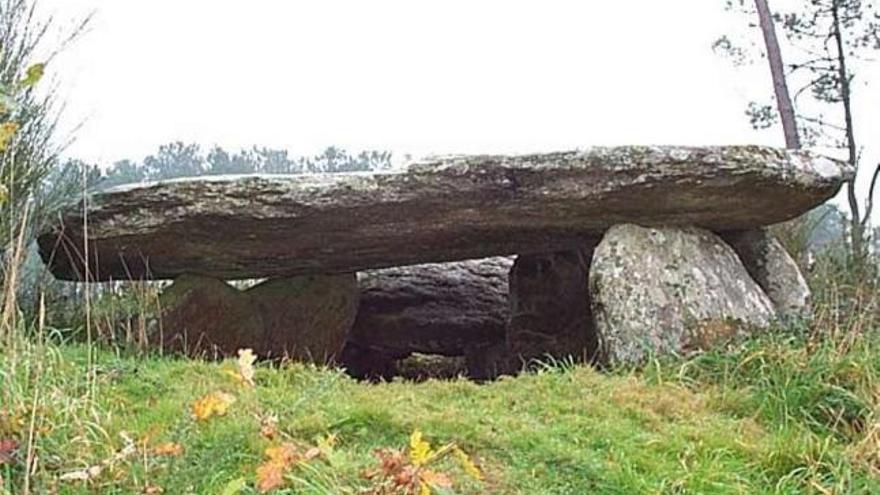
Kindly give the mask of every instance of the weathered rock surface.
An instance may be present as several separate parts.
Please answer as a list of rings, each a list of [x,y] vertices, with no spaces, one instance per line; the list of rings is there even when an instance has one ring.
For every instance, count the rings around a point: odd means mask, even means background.
[[[205,276],[185,275],[177,278],[159,297],[162,310],[160,339],[167,348],[192,354],[217,352],[223,355],[234,355],[239,348],[252,348],[257,354],[267,357],[290,357],[297,360],[324,363],[333,362],[342,349],[356,314],[358,297],[355,274],[329,276],[306,276],[265,281],[245,291],[241,291],[220,280]]]
[[[514,260],[505,256],[450,263],[427,264],[371,271],[360,275],[360,306],[350,340],[394,354],[406,355],[413,352],[426,354],[463,355],[467,347],[490,345],[504,340],[505,328],[508,312],[508,275]]]
[[[345,365],[357,376],[377,375],[384,376],[389,373],[391,361],[416,353],[452,356],[476,355],[482,349],[504,342],[508,308],[508,275],[514,260],[504,257],[495,257],[486,259],[447,263],[417,265],[364,272],[359,275],[360,295],[360,307],[343,359]]]
[[[548,357],[559,359],[573,358],[579,361],[592,361],[598,349],[598,342],[592,319],[588,286],[588,274],[593,245],[579,249],[540,255],[524,255],[517,257],[510,276],[510,299],[511,311],[507,337],[507,342],[510,354],[521,365],[533,359],[544,359]]]
[[[353,272],[367,269],[503,255],[553,252],[583,245],[614,224],[632,222],[648,225],[697,225],[714,231],[748,229],[789,219],[832,197],[852,172],[842,163],[804,152],[747,146],[743,147],[625,147],[518,156],[461,156],[435,159],[412,165],[403,173],[357,173],[318,175],[210,177],[119,187],[96,193],[88,198],[89,263],[83,263],[83,206],[70,207],[57,225],[39,235],[41,255],[57,278],[77,280],[172,278],[188,272],[228,279]]]
[[[776,319],[774,305],[750,276],[731,247],[715,234],[693,227],[678,228],[672,227],[649,228],[628,224],[612,227],[595,249],[589,277],[593,311],[604,361],[611,363],[633,363],[641,361],[649,354],[669,354],[698,349],[751,330],[768,326]]]
[[[801,318],[810,314],[811,291],[797,264],[777,239],[765,229],[752,229],[752,230],[723,233],[722,238],[732,246],[743,263],[748,272],[773,302],[779,316],[784,319]]]
[[[262,352],[265,333],[260,314],[253,309],[251,299],[248,295],[223,281],[209,277],[190,275],[182,275],[162,292],[159,299],[160,313],[158,320],[158,334],[151,337],[168,349],[192,355],[215,352],[232,355],[240,348],[259,348]]]

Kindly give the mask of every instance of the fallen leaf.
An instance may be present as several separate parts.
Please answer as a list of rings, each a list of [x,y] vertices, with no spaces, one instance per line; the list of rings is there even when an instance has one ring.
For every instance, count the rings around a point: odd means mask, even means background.
[[[154,455],[167,456],[177,456],[183,454],[183,446],[177,443],[171,442],[167,442],[156,446],[153,450]]]
[[[421,492],[430,494],[430,488],[452,488],[453,483],[451,479],[448,475],[429,470],[422,469],[419,474]]]
[[[208,419],[213,416],[222,416],[226,414],[230,405],[235,402],[235,398],[231,395],[223,392],[215,392],[198,399],[192,406],[192,415],[196,420],[203,421]]]
[[[267,448],[264,455],[272,462],[278,462],[287,465],[291,464],[300,458],[295,445],[289,442],[285,442],[279,446]]]
[[[305,452],[303,456],[305,460],[311,460],[315,458],[319,457],[323,455],[323,453],[321,449],[317,447],[312,447]]]
[[[431,453],[431,447],[429,443],[422,438],[422,433],[418,430],[414,430],[410,438],[410,461],[416,466],[420,466],[426,463],[430,457]]]
[[[164,489],[158,486],[154,485],[147,485],[144,489],[144,494],[147,495],[158,495],[164,493]]]
[[[10,463],[14,460],[15,454],[19,446],[18,442],[14,439],[0,439],[0,465]]]
[[[291,465],[298,461],[300,457],[297,451],[296,446],[290,443],[285,443],[279,446],[267,448],[265,452],[266,462],[257,467],[256,471],[257,487],[261,493],[266,493],[281,487],[284,485],[284,475]]]
[[[472,460],[463,450],[456,446],[453,449],[453,454],[461,467],[466,473],[474,479],[479,481],[483,481],[483,476],[480,470]]]

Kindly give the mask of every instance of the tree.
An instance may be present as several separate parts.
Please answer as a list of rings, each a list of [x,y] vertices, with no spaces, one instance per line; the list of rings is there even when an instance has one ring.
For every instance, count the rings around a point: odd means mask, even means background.
[[[363,151],[355,156],[340,148],[330,146],[320,156],[291,158],[287,150],[254,147],[232,153],[216,145],[204,156],[198,145],[173,142],[159,147],[156,153],[148,156],[140,163],[129,160],[122,160],[113,164],[99,180],[91,183],[103,188],[129,183],[206,175],[265,173],[271,174],[322,173],[386,170],[392,167],[392,154],[388,151]],[[81,170],[91,170],[87,164],[81,164]]]
[[[812,145],[822,144],[846,148],[848,162],[859,177],[867,169],[870,178],[868,195],[863,207],[856,194],[856,177],[846,183],[849,211],[849,232],[851,253],[854,260],[861,263],[867,256],[874,195],[880,171],[880,163],[871,169],[861,163],[862,148],[858,143],[853,113],[854,85],[857,75],[852,61],[862,61],[868,52],[880,49],[880,18],[872,3],[861,0],[811,0],[802,3],[798,10],[786,12],[771,12],[765,0],[756,0],[754,9],[746,0],[727,0],[727,8],[758,17],[773,75],[778,111],[782,118],[787,143],[790,147],[794,141],[791,137],[799,135],[800,140]],[[767,128],[775,122],[777,115],[767,106],[752,103],[747,111],[755,128]],[[775,34],[775,24],[780,24],[789,43],[798,50],[800,57],[792,63],[783,64]],[[713,46],[742,62],[744,50],[735,45],[725,35]],[[792,82],[797,89],[790,101],[786,101],[787,87]],[[791,116],[787,114],[789,104],[797,125],[791,130]]]
[[[204,174],[204,159],[201,154],[199,146],[195,144],[185,144],[179,141],[160,146],[157,154],[148,156],[144,161],[145,174],[148,180],[157,180],[200,175]]]
[[[797,149],[801,148],[794,107],[792,103],[787,84],[784,65],[776,33],[775,26],[767,0],[754,0],[766,49],[778,110],[782,124],[786,145],[790,149]]]

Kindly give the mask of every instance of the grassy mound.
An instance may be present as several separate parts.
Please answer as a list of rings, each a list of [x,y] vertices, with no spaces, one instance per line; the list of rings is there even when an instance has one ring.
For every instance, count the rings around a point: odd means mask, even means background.
[[[411,438],[416,430],[437,449],[452,442],[481,472],[470,474],[458,455],[442,455],[418,468],[432,493],[576,494],[580,493],[880,493],[880,421],[880,346],[865,337],[847,346],[776,334],[683,360],[656,361],[640,371],[602,373],[581,366],[551,365],[538,372],[482,385],[462,380],[370,384],[353,381],[338,371],[296,365],[256,365],[253,387],[244,383],[236,360],[214,363],[155,357],[130,357],[77,345],[56,346],[27,343],[0,353],[0,441],[7,440],[0,493],[64,493],[260,493],[260,486],[274,493],[416,493],[386,477],[393,452],[408,465],[417,457]],[[280,447],[295,452],[270,472]],[[218,409],[204,409],[210,397],[221,397]],[[281,477],[273,486],[265,485],[267,473]]]

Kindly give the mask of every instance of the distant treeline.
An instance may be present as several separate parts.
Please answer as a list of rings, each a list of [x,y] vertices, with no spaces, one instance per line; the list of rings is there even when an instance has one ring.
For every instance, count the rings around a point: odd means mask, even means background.
[[[289,151],[259,147],[233,152],[214,145],[206,154],[199,145],[174,142],[159,147],[157,152],[148,156],[141,161],[123,160],[114,163],[106,169],[78,160],[69,160],[59,172],[68,179],[77,176],[81,178],[72,182],[82,184],[83,170],[87,170],[86,179],[90,187],[104,188],[124,184],[205,175],[262,173],[271,174],[326,173],[383,170],[391,168],[392,153],[388,151],[363,151],[354,155],[336,147],[327,147],[322,154],[310,157],[289,155]]]

